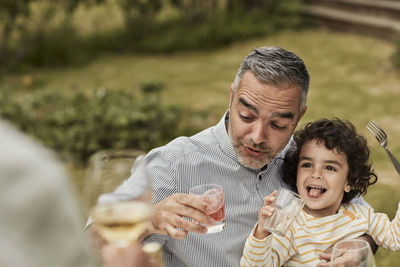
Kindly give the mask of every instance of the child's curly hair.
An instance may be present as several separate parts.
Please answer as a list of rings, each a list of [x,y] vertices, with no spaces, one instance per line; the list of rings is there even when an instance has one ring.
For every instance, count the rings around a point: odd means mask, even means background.
[[[348,121],[342,121],[337,118],[331,120],[327,119],[321,119],[307,124],[303,129],[299,130],[294,133],[294,139],[297,147],[289,151],[284,158],[283,173],[283,180],[297,191],[296,187],[297,171],[300,151],[303,145],[313,140],[317,140],[318,143],[323,143],[327,149],[331,150],[336,149],[338,152],[346,155],[349,168],[347,180],[352,189],[347,193],[345,192],[341,203],[347,203],[356,196],[366,194],[367,187],[377,182],[377,176],[371,168],[369,160],[370,152],[365,138],[357,133],[352,123]]]

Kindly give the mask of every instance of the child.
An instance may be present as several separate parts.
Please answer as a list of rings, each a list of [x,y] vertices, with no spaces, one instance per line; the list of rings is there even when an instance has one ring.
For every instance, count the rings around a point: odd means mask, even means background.
[[[319,254],[325,251],[340,240],[359,237],[365,233],[371,236],[379,246],[392,250],[400,250],[400,211],[398,210],[395,219],[391,222],[386,214],[375,213],[371,207],[363,206],[350,201],[356,196],[365,194],[368,186],[376,182],[377,178],[369,163],[369,151],[366,140],[356,133],[354,126],[349,122],[344,122],[338,119],[322,119],[312,123],[308,123],[305,128],[294,133],[294,139],[298,147],[286,154],[283,169],[284,181],[294,189],[305,201],[304,207],[284,236],[272,234],[263,228],[266,218],[272,215],[276,191],[264,198],[264,206],[260,209],[258,222],[246,242],[240,266],[315,266],[321,262]]]

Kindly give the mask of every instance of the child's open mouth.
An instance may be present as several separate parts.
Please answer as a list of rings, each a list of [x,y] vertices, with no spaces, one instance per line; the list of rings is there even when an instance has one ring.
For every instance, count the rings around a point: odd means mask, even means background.
[[[327,189],[321,186],[315,185],[310,185],[306,187],[308,194],[309,197],[313,198],[317,198],[319,197],[327,191]]]

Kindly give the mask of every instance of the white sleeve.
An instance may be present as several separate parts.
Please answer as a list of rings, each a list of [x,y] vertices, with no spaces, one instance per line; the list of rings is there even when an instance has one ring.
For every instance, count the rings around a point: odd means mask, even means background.
[[[350,201],[352,204],[361,205],[367,208],[369,208],[373,210],[374,210],[372,206],[364,200],[362,196],[360,195],[359,195],[355,197]]]

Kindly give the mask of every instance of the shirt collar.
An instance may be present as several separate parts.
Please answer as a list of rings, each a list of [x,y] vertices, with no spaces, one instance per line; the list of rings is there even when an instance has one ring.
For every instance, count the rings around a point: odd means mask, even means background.
[[[228,133],[227,134],[226,124],[229,118],[229,111],[227,111],[215,127],[213,132],[216,139],[220,148],[224,154],[238,162],[237,156],[230,139]]]

